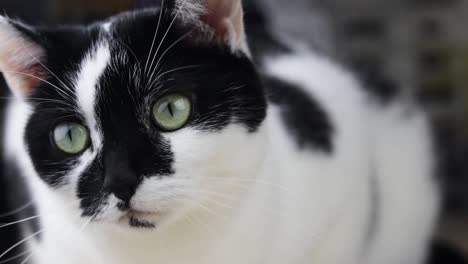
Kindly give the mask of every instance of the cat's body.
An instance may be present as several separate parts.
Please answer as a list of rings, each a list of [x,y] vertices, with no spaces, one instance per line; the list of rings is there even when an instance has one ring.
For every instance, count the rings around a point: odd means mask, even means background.
[[[352,75],[327,59],[310,51],[292,48],[288,51],[258,58],[258,69],[261,73],[258,82],[246,72],[241,74],[253,80],[245,86],[264,85],[264,97],[248,92],[242,84],[227,83],[223,93],[240,93],[242,101],[226,108],[213,105],[205,118],[201,109],[197,118],[204,127],[198,131],[187,128],[163,135],[173,154],[170,172],[164,173],[165,167],[157,168],[161,175],[173,174],[177,176],[158,176],[155,180],[148,177],[136,189],[129,206],[138,211],[147,211],[156,204],[155,215],[131,211],[128,220],[115,194],[110,194],[93,200],[107,199],[105,203],[87,208],[87,193],[81,190],[85,184],[77,178],[81,170],[94,166],[95,152],[106,145],[101,128],[106,126],[106,121],[96,127],[97,133],[93,134],[93,125],[88,125],[94,150],[85,152],[69,175],[71,182],[52,192],[50,184],[54,180],[37,174],[38,163],[32,164],[25,147],[23,132],[31,116],[29,104],[23,99],[15,99],[10,103],[5,141],[8,160],[17,160],[38,210],[41,238],[27,243],[34,253],[30,259],[32,264],[85,263],[93,264],[166,263],[216,264],[262,263],[275,264],[359,264],[423,264],[438,209],[438,192],[434,176],[434,157],[426,117],[422,111],[396,97],[391,100],[384,100],[362,88]],[[96,26],[91,32],[98,31],[101,36],[82,58],[76,74],[67,84],[74,87],[79,106],[88,120],[104,118],[105,112],[94,114],[96,100],[112,96],[89,87],[99,87],[111,82],[111,65],[118,54],[112,54],[113,36],[105,32],[134,31],[139,28],[125,16],[119,20]],[[185,188],[192,196],[189,202],[171,201],[188,177],[194,177],[196,184]],[[238,63],[248,70],[248,62],[234,60],[230,63],[217,62],[218,67],[231,72],[230,66]],[[155,10],[135,15],[137,21],[148,15],[159,14]],[[228,38],[231,44],[245,52],[245,44],[235,45],[232,38]],[[35,233],[26,227],[23,238]],[[124,37],[121,41],[134,48],[131,40],[126,42]],[[201,194],[207,198],[199,200],[192,198]],[[127,101],[122,99],[121,105],[124,109]],[[197,100],[204,100],[198,91]],[[77,189],[81,200],[75,199]],[[16,84],[11,76],[9,84]],[[120,131],[108,130],[119,135]],[[139,57],[139,51],[132,50]]]

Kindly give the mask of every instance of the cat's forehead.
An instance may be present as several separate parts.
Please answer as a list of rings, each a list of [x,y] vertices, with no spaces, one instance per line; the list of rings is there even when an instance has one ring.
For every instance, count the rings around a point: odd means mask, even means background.
[[[85,36],[90,38],[88,47],[84,49],[77,67],[71,69],[68,74],[76,99],[76,107],[91,128],[98,128],[103,135],[103,123],[109,127],[108,131],[114,131],[120,126],[142,127],[151,131],[150,111],[156,100],[163,95],[173,93],[182,93],[197,98],[196,113],[197,120],[192,122],[200,127],[204,125],[199,120],[205,121],[211,127],[221,128],[227,124],[232,111],[228,105],[234,103],[232,91],[242,86],[246,90],[256,90],[259,86],[250,61],[247,57],[232,53],[229,47],[215,44],[200,43],[192,33],[194,29],[172,13],[166,14],[157,8],[137,12],[125,13],[91,26]],[[213,107],[217,107],[221,118],[217,122],[208,119],[209,113],[213,113]]]

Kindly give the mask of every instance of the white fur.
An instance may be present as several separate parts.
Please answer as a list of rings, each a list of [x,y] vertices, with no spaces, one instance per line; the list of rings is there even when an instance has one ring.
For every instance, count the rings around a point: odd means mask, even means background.
[[[8,155],[17,158],[29,180],[44,219],[41,223],[45,229],[41,244],[31,246],[35,253],[33,264],[77,263],[148,264],[158,263],[225,264],[253,263],[284,264],[383,264],[387,263],[422,264],[426,246],[437,210],[438,197],[432,177],[432,152],[426,119],[422,113],[401,105],[377,106],[364,94],[352,76],[324,58],[307,52],[275,58],[265,62],[268,73],[302,88],[309,96],[314,96],[329,115],[335,130],[333,153],[329,155],[320,151],[300,150],[281,119],[280,109],[273,105],[269,107],[267,118],[257,133],[248,133],[241,125],[232,125],[218,133],[203,133],[187,128],[174,133],[163,134],[174,152],[176,174],[170,177],[149,178],[142,183],[130,204],[139,210],[158,212],[147,217],[159,226],[155,231],[133,231],[118,221],[122,215],[115,207],[119,199],[113,196],[109,197],[107,208],[100,216],[101,223],[87,223],[76,215],[76,200],[63,198],[66,190],[54,192],[40,182],[25,149],[22,137],[28,117],[33,110],[20,100],[14,102],[10,107],[6,138]],[[101,145],[101,134],[97,125],[94,104],[99,88],[96,84],[109,62],[109,52],[106,44],[100,44],[87,56],[76,79],[77,97],[84,115],[93,134],[93,144]],[[366,243],[372,204],[370,178],[374,176],[380,191],[379,220],[377,232],[371,243]],[[74,173],[78,174],[93,158],[96,153],[85,153]]]
[[[102,25],[102,27],[106,32],[110,32],[112,27],[112,24],[114,24],[110,21],[105,23]]]
[[[95,104],[97,95],[98,83],[109,63],[110,59],[110,51],[107,43],[103,42],[97,45],[86,57],[84,60],[76,81],[76,95],[79,106],[86,119],[93,143],[93,147],[99,150],[102,146],[102,136],[98,127],[97,118],[95,111],[96,106]]]

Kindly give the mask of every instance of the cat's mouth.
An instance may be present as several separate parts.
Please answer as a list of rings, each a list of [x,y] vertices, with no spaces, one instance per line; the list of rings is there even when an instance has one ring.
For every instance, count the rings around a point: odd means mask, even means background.
[[[125,213],[120,219],[119,222],[120,222],[135,228],[142,228],[151,229],[156,228],[156,224],[154,219],[157,218],[161,217],[161,213],[157,212],[148,212],[144,211],[134,210],[131,209],[126,212]]]

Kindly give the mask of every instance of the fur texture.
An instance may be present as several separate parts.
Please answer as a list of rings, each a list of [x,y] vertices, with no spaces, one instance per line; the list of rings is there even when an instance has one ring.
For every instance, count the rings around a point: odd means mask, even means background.
[[[223,0],[223,5],[211,5],[213,1],[168,1],[160,8],[121,14],[102,23],[84,27],[68,27],[56,29],[33,29],[5,19],[0,20],[0,39],[7,37],[10,43],[33,43],[45,53],[39,66],[47,72],[46,79],[38,84],[9,83],[16,97],[10,103],[6,124],[5,146],[8,161],[17,164],[20,175],[25,178],[39,215],[39,229],[24,225],[25,249],[31,251],[24,259],[34,264],[75,263],[179,263],[208,264],[221,263],[318,264],[333,263],[406,264],[423,263],[438,209],[438,192],[433,176],[433,151],[426,116],[418,108],[396,99],[383,104],[358,83],[352,75],[326,58],[306,50],[289,47],[274,55],[254,54],[256,65],[251,61],[237,0]],[[151,108],[157,98],[170,93],[181,93],[191,98],[194,106],[191,118],[182,129],[172,132],[160,131],[151,120]],[[91,146],[77,156],[64,155],[51,145],[50,132],[61,119],[82,123],[89,130]],[[7,79],[14,79],[9,63],[0,63]],[[8,57],[9,44],[0,47],[0,58]],[[229,24],[228,30],[220,30],[217,26]],[[24,88],[32,93],[21,93]]]

